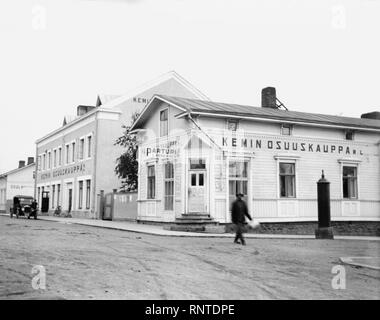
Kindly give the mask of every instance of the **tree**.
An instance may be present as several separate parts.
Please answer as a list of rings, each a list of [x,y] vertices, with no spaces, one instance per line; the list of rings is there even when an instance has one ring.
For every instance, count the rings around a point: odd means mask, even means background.
[[[125,152],[116,160],[117,164],[115,168],[115,172],[122,181],[122,186],[129,190],[136,190],[138,185],[138,170],[137,153],[138,147],[137,145],[136,134],[130,133],[132,125],[139,115],[136,111],[132,116],[132,120],[130,125],[128,126],[123,125],[124,132],[123,135],[116,140],[115,145],[119,145],[125,148]]]

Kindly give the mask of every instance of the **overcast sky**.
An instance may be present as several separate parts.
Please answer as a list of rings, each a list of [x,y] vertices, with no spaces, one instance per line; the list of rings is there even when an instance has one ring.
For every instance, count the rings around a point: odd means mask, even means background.
[[[261,99],[261,89],[266,86],[276,86],[279,99],[291,110],[359,117],[364,112],[380,110],[380,0],[326,1],[284,0],[255,2],[251,0],[83,0],[0,0],[0,173],[17,167],[18,161],[35,155],[35,140],[61,126],[65,114],[74,114],[77,104],[94,105],[98,93],[121,94],[167,71],[175,70],[213,100],[259,106]]]

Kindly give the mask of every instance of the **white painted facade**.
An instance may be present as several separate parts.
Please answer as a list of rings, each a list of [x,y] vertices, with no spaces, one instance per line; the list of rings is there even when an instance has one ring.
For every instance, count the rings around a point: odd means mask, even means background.
[[[9,213],[9,209],[13,201],[13,197],[17,195],[34,196],[34,182],[35,164],[33,163],[23,167],[15,169],[9,172],[0,175],[0,212],[5,213]]]
[[[290,135],[281,128],[287,122],[239,118],[236,131],[230,130],[229,124],[234,117],[219,117],[212,115],[199,115],[193,122],[188,118],[179,116],[185,111],[163,100],[152,110],[147,109],[141,125],[135,126],[139,141],[139,174],[138,219],[144,221],[172,222],[183,214],[196,213],[207,213],[216,220],[222,223],[230,222],[229,208],[236,192],[235,185],[244,186],[246,199],[251,214],[258,222],[317,221],[317,183],[323,170],[330,183],[331,195],[331,217],[333,221],[380,221],[380,130],[355,129],[354,140],[346,140],[346,128],[342,126],[331,126],[309,123],[291,123]],[[164,110],[168,110],[168,135],[160,136],[160,113]],[[172,162],[174,170],[174,187],[165,178],[165,166]],[[241,177],[231,177],[235,167],[246,168],[246,174]],[[190,159],[202,159],[205,164],[196,169],[191,167]],[[287,179],[282,172],[285,167],[294,169]],[[346,172],[354,172],[355,176],[350,176]],[[154,170],[154,183],[152,176]]]

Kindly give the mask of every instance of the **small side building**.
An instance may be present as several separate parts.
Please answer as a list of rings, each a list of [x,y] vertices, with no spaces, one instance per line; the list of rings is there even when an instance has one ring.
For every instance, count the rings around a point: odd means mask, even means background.
[[[0,213],[9,213],[9,210],[13,203],[13,197],[17,195],[34,196],[34,186],[35,168],[34,157],[29,157],[26,164],[25,161],[19,161],[19,165],[18,168],[5,173],[0,175]]]

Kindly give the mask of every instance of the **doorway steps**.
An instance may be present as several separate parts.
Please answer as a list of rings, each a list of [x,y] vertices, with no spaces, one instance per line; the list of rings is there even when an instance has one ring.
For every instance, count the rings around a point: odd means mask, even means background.
[[[211,218],[209,214],[205,213],[192,213],[190,214],[182,214],[181,217],[177,217],[174,224],[170,225],[168,229],[174,231],[200,232],[204,232],[211,228],[209,227],[214,227],[220,224],[212,218]]]

